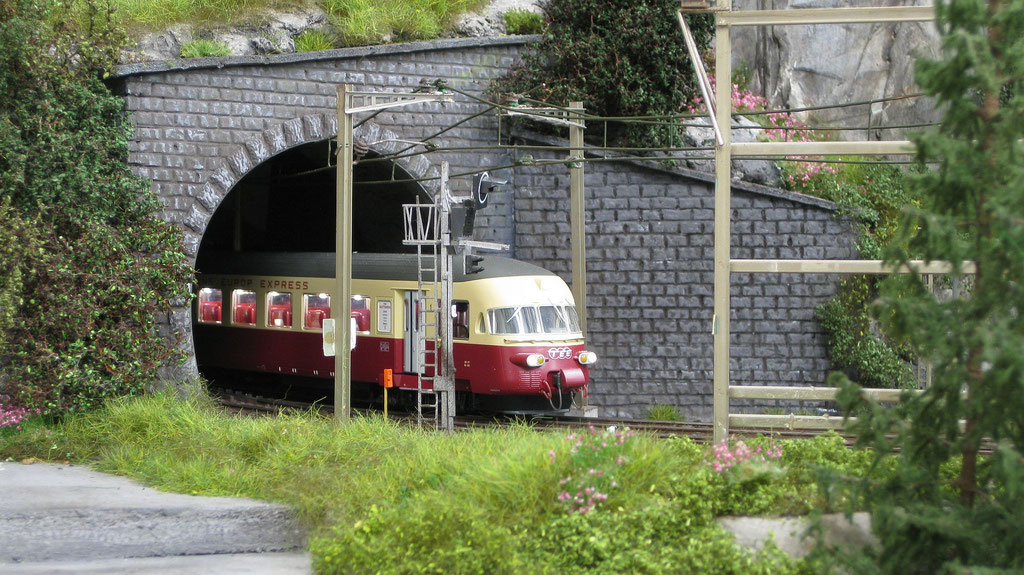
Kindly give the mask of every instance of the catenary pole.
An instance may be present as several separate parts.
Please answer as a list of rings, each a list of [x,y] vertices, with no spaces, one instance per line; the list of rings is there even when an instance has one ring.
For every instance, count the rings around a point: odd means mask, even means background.
[[[334,391],[335,417],[338,422],[347,423],[351,415],[351,335],[349,327],[351,314],[352,230],[353,131],[352,118],[347,109],[351,88],[344,84],[338,86],[337,95],[338,127],[336,212],[335,293],[338,301],[332,303],[335,321],[335,387]]]
[[[730,368],[730,283],[731,209],[731,92],[730,88],[731,70],[731,47],[730,26],[724,25],[716,12],[715,50],[717,55],[716,62],[717,91],[715,95],[718,124],[721,128],[722,143],[715,148],[714,251],[714,287],[713,292],[714,306],[712,328],[714,345],[713,364],[713,438],[716,443],[727,438],[729,407],[728,395]],[[719,0],[719,9],[731,10],[731,0]]]

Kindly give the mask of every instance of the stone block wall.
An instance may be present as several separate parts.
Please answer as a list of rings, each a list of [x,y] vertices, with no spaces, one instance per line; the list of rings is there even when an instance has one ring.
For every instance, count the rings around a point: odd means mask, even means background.
[[[419,141],[456,124],[435,141],[441,146],[482,147],[496,143],[497,119],[494,113],[464,121],[489,107],[477,100],[492,80],[514,63],[529,36],[412,43],[265,57],[213,58],[123,66],[117,70],[111,84],[124,95],[135,129],[128,160],[138,174],[149,179],[166,206],[164,218],[183,224],[192,257],[211,215],[230,188],[258,164],[292,147],[333,137],[337,134],[337,86],[349,83],[355,90],[376,92],[413,91],[424,80],[444,79],[449,86],[472,95],[453,95],[454,102],[418,104],[384,111],[372,118],[373,129],[371,149],[384,154],[408,146],[395,140]],[[499,166],[509,163],[504,152],[478,149],[471,152],[441,152],[408,158],[405,167],[418,177],[432,173],[442,161],[449,161],[453,176],[485,166]],[[470,177],[452,178],[453,190],[468,193]],[[509,222],[489,220],[484,216],[480,223],[501,229]],[[367,136],[365,123],[355,136]],[[366,119],[370,114],[361,114],[355,121]]]
[[[122,67],[114,79],[136,127],[128,161],[137,173],[150,179],[166,207],[164,217],[183,226],[188,252],[194,257],[211,216],[234,185],[259,164],[291,148],[336,136],[336,88],[341,82],[366,91],[410,91],[423,80],[441,79],[470,95],[456,95],[449,104],[423,104],[386,111],[355,130],[377,152],[385,154],[442,131],[435,144],[463,148],[400,160],[400,166],[415,177],[436,174],[441,161],[450,161],[453,191],[467,194],[471,177],[459,173],[512,164],[515,150],[491,148],[499,141],[499,124],[493,113],[469,118],[487,108],[475,98],[516,60],[524,46],[523,38],[490,38],[349,49],[312,54],[215,59]],[[607,415],[641,416],[654,403],[677,405],[690,420],[709,420],[712,401],[712,261],[713,181],[710,174],[634,162],[586,163],[588,285],[590,346],[602,357],[595,370],[591,399]],[[823,336],[812,309],[834,295],[838,278],[826,276],[777,276],[741,274],[733,277],[732,374],[734,384],[821,384],[828,370]],[[855,258],[855,235],[847,222],[835,218],[834,207],[828,202],[736,182],[733,201],[733,258]],[[477,218],[478,239],[512,244],[512,256],[547,267],[569,280],[568,169],[560,165],[497,170],[493,177],[512,180],[507,192],[493,194],[490,207]],[[190,351],[191,314],[183,304],[165,318],[165,330],[184,333]],[[196,372],[194,361],[166,374],[172,381]]]
[[[601,406],[603,415],[641,417],[654,403],[676,405],[688,420],[711,420],[713,349],[713,184],[709,175],[682,169],[670,170],[635,162],[593,162],[585,165],[587,275],[589,348],[597,352],[600,362],[592,371],[591,403]],[[732,274],[731,382],[740,385],[822,385],[830,369],[825,347],[826,337],[814,315],[814,308],[834,296],[839,279],[831,275]],[[836,218],[832,203],[753,185],[734,183],[732,206],[732,258],[856,258],[856,233],[849,221]],[[515,175],[516,197],[514,207],[516,257],[540,264],[570,280],[568,170],[563,167],[521,168]],[[777,406],[774,402],[733,402],[734,410],[754,413]]]
[[[424,80],[444,79],[449,86],[470,95],[454,95],[451,104],[421,104],[384,111],[355,130],[355,137],[367,140],[372,150],[384,155],[409,146],[404,141],[424,140],[447,128],[438,145],[482,148],[494,144],[499,123],[493,112],[465,121],[489,107],[477,100],[492,80],[510,67],[531,37],[503,37],[439,41],[345,49],[303,54],[199,59],[120,66],[109,81],[113,89],[125,97],[126,109],[135,127],[127,159],[136,173],[151,180],[154,190],[164,203],[164,219],[180,224],[185,235],[185,250],[194,259],[206,227],[223,198],[250,170],[276,155],[301,145],[337,136],[337,86],[347,83],[360,92],[413,91]],[[397,163],[415,178],[437,175],[441,161],[450,161],[453,191],[468,194],[471,177],[456,174],[510,163],[507,153],[477,148],[474,152],[441,152],[404,159]],[[182,333],[184,349],[191,351],[191,314],[182,301],[162,320],[165,334]],[[493,215],[481,214],[477,224],[483,229],[512,230],[507,197],[495,197]],[[164,378],[173,382],[196,373],[194,357],[183,366],[168,367]],[[511,238],[501,232],[490,236],[508,242]]]

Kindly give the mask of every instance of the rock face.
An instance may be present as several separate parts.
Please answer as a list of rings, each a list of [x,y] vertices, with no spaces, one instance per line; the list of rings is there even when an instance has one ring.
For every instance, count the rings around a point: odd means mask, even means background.
[[[795,558],[806,557],[812,550],[819,537],[826,546],[844,548],[848,551],[856,551],[868,548],[878,548],[879,543],[871,530],[871,516],[865,512],[859,512],[848,518],[841,514],[825,514],[821,519],[821,532],[817,535],[811,533],[812,521],[806,517],[723,517],[718,519],[719,524],[734,535],[738,546],[754,551],[763,550],[767,541],[772,540],[778,549]]]
[[[259,23],[246,26],[211,30],[199,29],[187,24],[177,24],[161,32],[146,34],[139,38],[135,49],[127,51],[122,57],[122,63],[180,59],[182,45],[197,39],[213,40],[224,44],[228,47],[231,56],[240,56],[295,52],[294,41],[295,37],[310,29],[322,28],[326,23],[326,15],[321,9],[314,7],[287,12],[271,11],[263,15]],[[498,36],[506,33],[504,14],[510,10],[516,9],[540,12],[542,0],[493,0],[478,12],[468,13],[462,16],[454,27],[455,35],[462,37],[477,37]]]
[[[682,154],[695,157],[686,161],[687,167],[706,172],[714,172],[714,161],[708,157],[715,153],[711,150],[715,145],[715,136],[709,121],[694,120],[693,124],[704,124],[690,126],[685,129],[684,138],[687,145],[707,149],[696,152]],[[734,159],[732,163],[732,175],[734,180],[742,180],[769,186],[780,186],[781,174],[775,162],[768,160]],[[764,130],[755,122],[745,117],[739,116],[734,119],[731,136],[732,142],[757,142]]]
[[[326,14],[317,7],[292,12],[271,11],[262,16],[261,23],[243,27],[209,30],[198,30],[187,24],[179,24],[161,32],[144,35],[139,40],[136,49],[128,52],[122,58],[123,63],[158,60],[172,60],[180,58],[182,45],[197,39],[206,39],[224,43],[232,56],[238,56],[294,52],[294,38],[308,30],[321,27],[326,22]]]
[[[472,37],[477,37],[501,35],[506,33],[506,28],[504,20],[504,14],[512,9],[525,10],[540,13],[542,0],[494,0],[477,13],[469,13],[461,17],[455,27],[456,33],[461,36]]]
[[[933,22],[792,26],[736,27],[733,33],[733,64],[749,69],[752,90],[765,95],[773,108],[796,108],[840,104],[911,95],[920,91],[914,82],[914,61],[918,55],[935,58],[939,55],[938,35]],[[934,122],[937,116],[933,102],[924,98],[905,99],[801,113],[804,119],[826,125],[863,126],[865,131],[843,132],[841,138],[864,140],[870,124],[870,139],[894,139],[906,137],[906,131],[878,127]],[[734,10],[789,9],[864,6],[856,0],[733,0]],[[906,6],[931,4],[930,0],[889,0],[884,4]]]

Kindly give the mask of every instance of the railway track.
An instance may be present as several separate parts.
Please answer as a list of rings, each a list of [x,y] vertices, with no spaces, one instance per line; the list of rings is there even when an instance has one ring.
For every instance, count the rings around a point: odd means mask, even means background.
[[[701,443],[711,443],[713,435],[712,425],[707,423],[681,422],[617,418],[587,418],[563,415],[512,415],[504,416],[464,415],[455,417],[455,429],[461,430],[508,426],[518,421],[525,422],[539,430],[570,430],[584,428],[628,427],[633,430],[652,434],[662,438],[677,437],[688,437]],[[223,389],[211,389],[211,393],[223,408],[242,415],[276,415],[282,412],[306,412],[314,410],[326,417],[334,414],[333,404],[319,403],[270,398]],[[765,430],[749,428],[732,428],[730,434],[737,437],[752,437],[768,435],[781,439],[796,439],[813,437],[820,434],[820,430],[796,429]],[[392,412],[388,418],[404,423],[415,424],[415,416],[402,412],[396,413]],[[380,409],[367,408],[353,410],[358,413],[380,413]],[[852,437],[844,435],[848,444],[852,444]]]

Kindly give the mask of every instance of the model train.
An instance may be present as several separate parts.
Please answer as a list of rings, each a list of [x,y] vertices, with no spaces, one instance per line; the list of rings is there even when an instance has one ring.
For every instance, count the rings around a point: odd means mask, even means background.
[[[466,274],[461,258],[455,258],[451,316],[457,393],[461,410],[471,405],[490,410],[525,411],[569,409],[574,392],[586,393],[590,367],[596,360],[596,353],[586,350],[571,291],[562,279],[543,268],[513,259],[485,256],[477,273]],[[194,312],[194,335],[196,355],[201,372],[228,370],[327,378],[334,377],[334,358],[322,355],[322,320],[330,318],[335,264],[333,253],[215,253],[204,253],[198,263],[198,290]],[[357,331],[351,364],[351,379],[379,390],[384,382],[385,370],[391,370],[394,387],[406,390],[417,389],[417,374],[426,371],[416,347],[420,328],[416,312],[418,304],[416,256],[403,254],[354,254],[352,264],[352,314]]]

